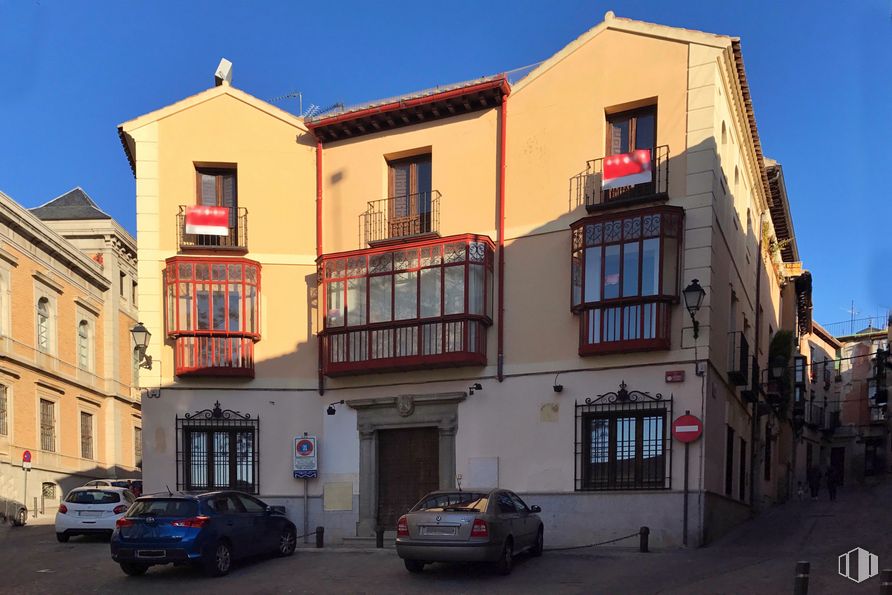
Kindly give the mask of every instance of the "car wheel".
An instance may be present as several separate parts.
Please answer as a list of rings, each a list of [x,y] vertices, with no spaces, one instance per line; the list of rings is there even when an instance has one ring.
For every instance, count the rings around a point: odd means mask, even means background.
[[[23,526],[26,524],[27,516],[27,512],[24,508],[19,510],[16,514],[13,519],[13,526]]]
[[[407,570],[412,573],[419,573],[423,571],[425,564],[423,561],[417,560],[405,559],[404,563]]]
[[[56,535],[58,541],[62,543],[64,543],[68,542],[70,537],[67,533],[63,532],[57,532]]]
[[[292,555],[296,548],[296,533],[294,529],[286,527],[283,530],[280,536],[277,552],[278,555],[283,557]]]
[[[541,556],[544,550],[544,530],[542,526],[540,526],[538,532],[536,542],[531,550],[531,555],[536,557]]]
[[[232,553],[230,545],[224,541],[219,541],[210,554],[203,561],[204,570],[207,575],[213,577],[217,577],[225,575],[229,572],[232,560]]]
[[[507,575],[511,573],[513,562],[513,542],[511,538],[507,538],[503,551],[500,558],[496,563],[496,570],[502,575]]]
[[[144,564],[133,563],[129,562],[121,562],[120,566],[123,572],[129,576],[140,576],[145,574],[148,568],[148,566]]]

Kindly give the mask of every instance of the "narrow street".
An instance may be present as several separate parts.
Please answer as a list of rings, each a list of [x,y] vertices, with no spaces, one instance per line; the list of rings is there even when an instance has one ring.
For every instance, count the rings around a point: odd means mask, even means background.
[[[56,593],[61,592],[120,593],[197,592],[242,593],[723,593],[791,593],[796,560],[811,561],[810,594],[875,593],[880,589],[878,576],[859,585],[837,575],[837,555],[859,546],[879,556],[880,568],[892,564],[892,537],[888,534],[892,513],[885,504],[892,496],[892,482],[875,487],[846,489],[834,504],[826,500],[826,491],[819,502],[795,501],[773,509],[709,547],[698,550],[640,553],[628,549],[610,548],[547,553],[540,559],[520,557],[511,576],[501,578],[485,566],[437,565],[427,567],[422,575],[408,574],[393,550],[328,548],[324,550],[300,549],[293,558],[252,560],[238,565],[228,577],[210,580],[190,568],[157,567],[141,578],[127,578],[109,558],[107,542],[100,539],[79,537],[66,544],[56,543],[52,525],[30,525],[20,529],[0,528],[0,557],[5,571],[0,589],[5,593]]]

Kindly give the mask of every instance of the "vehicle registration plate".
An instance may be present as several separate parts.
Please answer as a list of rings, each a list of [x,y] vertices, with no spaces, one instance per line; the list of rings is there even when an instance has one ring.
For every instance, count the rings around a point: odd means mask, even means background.
[[[426,535],[435,536],[452,536],[457,534],[457,528],[453,526],[422,526],[422,534]]]
[[[85,517],[99,517],[103,515],[102,511],[80,511],[78,516]]]

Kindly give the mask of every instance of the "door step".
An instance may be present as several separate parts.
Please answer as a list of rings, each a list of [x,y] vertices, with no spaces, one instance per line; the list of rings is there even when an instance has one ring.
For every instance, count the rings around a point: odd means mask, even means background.
[[[370,537],[346,537],[342,538],[342,545],[350,547],[365,548],[376,548],[376,539],[374,536]],[[384,538],[383,542],[384,548],[395,548],[396,531],[388,531],[384,533]]]

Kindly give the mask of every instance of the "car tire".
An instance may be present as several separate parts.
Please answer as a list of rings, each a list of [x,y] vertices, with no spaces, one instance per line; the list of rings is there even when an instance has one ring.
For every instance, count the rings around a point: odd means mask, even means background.
[[[232,549],[228,542],[222,540],[217,542],[211,551],[205,557],[202,562],[204,573],[210,577],[217,577],[226,575],[230,571],[232,559]]]
[[[544,529],[541,525],[538,530],[536,541],[530,552],[532,556],[537,557],[542,556],[544,549]]]
[[[424,562],[419,560],[405,559],[404,563],[407,570],[412,573],[420,573],[423,571],[425,564]]]
[[[276,554],[281,557],[291,556],[295,552],[296,546],[296,532],[294,528],[284,527],[281,534]]]
[[[15,515],[12,520],[13,526],[25,526],[27,518],[27,513],[26,509],[22,508]]]
[[[513,540],[509,537],[506,541],[499,560],[495,564],[497,572],[503,576],[511,573],[513,565]]]
[[[62,532],[57,532],[56,535],[58,542],[65,543],[69,541],[70,536],[68,533]]]
[[[143,564],[128,562],[120,562],[119,564],[122,570],[126,575],[131,576],[141,576],[145,574],[149,566]]]

